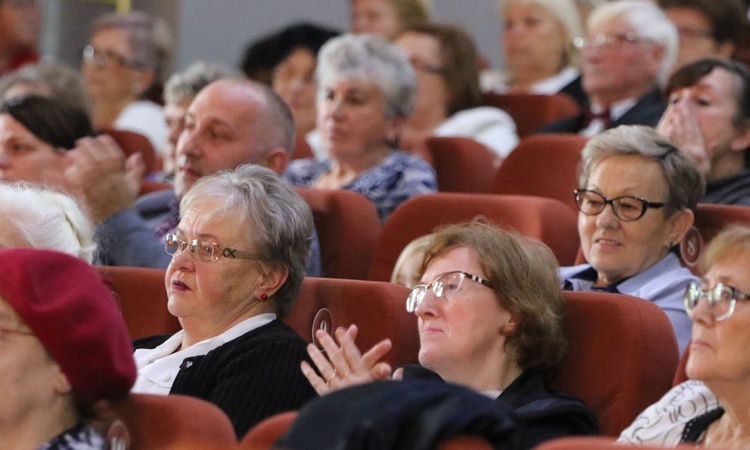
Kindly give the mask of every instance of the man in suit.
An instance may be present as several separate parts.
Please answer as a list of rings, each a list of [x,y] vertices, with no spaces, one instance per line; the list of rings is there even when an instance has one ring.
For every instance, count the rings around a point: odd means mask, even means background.
[[[542,128],[540,132],[571,132],[592,136],[606,129],[625,124],[630,125],[637,124],[655,126],[666,108],[658,87],[666,81],[676,57],[678,41],[677,30],[660,9],[653,2],[638,0],[623,0],[602,4],[593,10],[588,20],[586,37],[582,49],[582,83],[589,100],[589,108],[581,114],[552,123]]]

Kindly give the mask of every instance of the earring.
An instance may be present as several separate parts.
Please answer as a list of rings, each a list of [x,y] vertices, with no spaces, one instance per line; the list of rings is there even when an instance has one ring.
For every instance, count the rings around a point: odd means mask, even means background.
[[[674,244],[670,241],[669,241],[665,243],[665,247],[666,249],[670,249],[673,245]]]
[[[262,293],[260,296],[260,300],[262,301],[266,301],[268,299],[268,295],[266,293]]]

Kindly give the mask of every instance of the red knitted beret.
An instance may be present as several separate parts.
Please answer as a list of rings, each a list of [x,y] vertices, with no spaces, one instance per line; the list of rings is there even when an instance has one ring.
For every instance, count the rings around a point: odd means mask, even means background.
[[[132,345],[115,298],[92,267],[82,260],[59,252],[31,249],[0,250],[0,297],[10,304],[41,342],[66,376],[78,398],[87,402],[103,399],[117,399],[126,396],[133,384],[136,376]]]

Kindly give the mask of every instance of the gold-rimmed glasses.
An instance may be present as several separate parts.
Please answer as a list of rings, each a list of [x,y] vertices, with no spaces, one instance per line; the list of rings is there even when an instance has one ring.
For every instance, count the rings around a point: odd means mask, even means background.
[[[491,288],[493,287],[491,282],[478,276],[462,271],[452,271],[444,274],[435,279],[433,282],[427,285],[421,284],[414,286],[407,297],[406,308],[407,312],[414,312],[426,297],[427,293],[431,291],[436,298],[442,298],[460,291],[463,285],[465,278]]]
[[[219,244],[205,239],[194,239],[188,242],[183,240],[174,234],[170,233],[165,236],[165,252],[173,256],[189,248],[192,255],[201,261],[207,262],[216,261],[221,257],[236,259],[263,260],[259,255],[227,247],[223,247]]]

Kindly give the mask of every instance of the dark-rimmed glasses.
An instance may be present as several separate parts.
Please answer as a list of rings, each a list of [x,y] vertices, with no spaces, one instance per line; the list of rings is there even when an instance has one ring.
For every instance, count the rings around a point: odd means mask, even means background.
[[[466,272],[458,271],[446,273],[440,276],[428,285],[421,284],[414,286],[407,297],[406,308],[407,312],[414,312],[424,299],[430,290],[436,298],[442,298],[455,293],[461,290],[465,279],[468,279],[488,287],[493,288],[491,282],[475,275]]]
[[[116,65],[120,67],[135,68],[142,67],[137,62],[111,50],[100,50],[88,44],[84,49],[83,54],[83,61],[86,63],[93,64],[99,67],[109,67]]]
[[[715,321],[722,321],[728,319],[733,314],[737,300],[746,300],[750,299],[750,294],[746,294],[731,286],[719,283],[712,288],[704,290],[698,283],[693,282],[688,285],[684,299],[685,308],[688,315],[692,318],[694,310],[699,304],[700,300],[705,299],[708,303],[709,309]]]
[[[261,260],[265,259],[258,255],[227,247],[222,248],[220,244],[204,239],[195,239],[189,242],[182,240],[177,235],[169,233],[165,237],[165,252],[173,256],[188,248],[190,249],[192,255],[201,261],[207,262],[216,261],[221,257],[236,259]]]
[[[641,218],[649,208],[661,208],[665,206],[665,203],[659,202],[650,202],[640,197],[630,196],[621,196],[611,199],[596,191],[583,189],[574,189],[574,196],[576,205],[580,212],[587,215],[597,215],[601,213],[607,205],[611,206],[614,214],[618,219],[628,222],[635,221]]]

